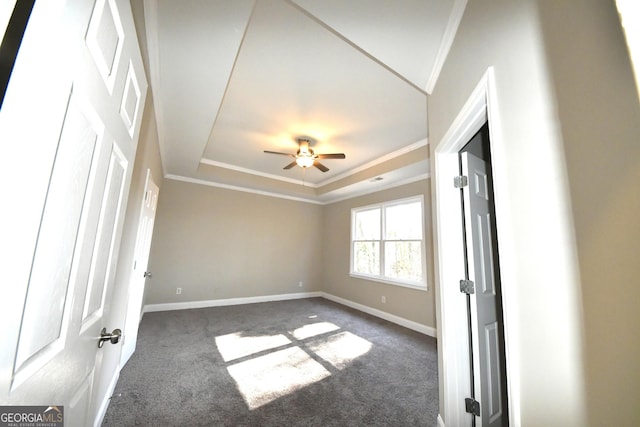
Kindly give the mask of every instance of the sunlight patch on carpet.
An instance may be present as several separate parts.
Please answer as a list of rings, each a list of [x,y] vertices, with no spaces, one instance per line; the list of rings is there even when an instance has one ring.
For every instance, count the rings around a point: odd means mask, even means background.
[[[323,359],[328,362],[337,369],[341,370],[346,367],[355,359],[365,354],[371,349],[372,345],[369,341],[362,338],[352,333],[345,331],[313,342],[308,344],[309,349]]]
[[[279,398],[290,394],[330,376],[338,370],[342,370],[349,366],[355,359],[369,352],[372,347],[371,342],[347,331],[341,331],[340,327],[330,322],[314,322],[280,334],[264,335],[257,335],[246,332],[237,332],[216,337],[215,342],[221,356],[228,364],[227,369],[249,409],[254,410]]]
[[[281,334],[272,336],[268,335],[256,336],[244,336],[243,333],[232,333],[225,335],[219,336],[215,338],[216,345],[224,361],[227,362],[251,355],[263,351],[272,349],[292,343],[287,337]]]
[[[301,340],[314,336],[329,332],[335,331],[341,328],[336,325],[329,322],[321,322],[317,323],[308,324],[294,330],[292,334],[296,339]]]
[[[306,386],[321,380],[331,375],[322,365],[314,360],[300,348],[292,347],[248,360],[228,367],[228,372],[235,381],[239,390],[250,410],[256,409],[283,396],[290,394]]]

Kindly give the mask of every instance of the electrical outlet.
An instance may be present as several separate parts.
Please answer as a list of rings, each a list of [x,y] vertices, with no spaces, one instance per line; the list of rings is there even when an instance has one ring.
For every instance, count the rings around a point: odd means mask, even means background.
[[[180,295],[182,291],[182,288],[178,287],[177,289],[176,287],[176,295]]]
[[[299,281],[298,284],[299,287],[303,287],[303,282],[301,281]]]
[[[384,305],[386,302],[386,296],[381,296],[381,301]]]

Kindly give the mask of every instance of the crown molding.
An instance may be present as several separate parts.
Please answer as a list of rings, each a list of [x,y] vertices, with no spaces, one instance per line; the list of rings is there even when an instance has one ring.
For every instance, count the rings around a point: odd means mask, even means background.
[[[426,84],[425,91],[429,94],[433,93],[437,80],[442,69],[455,37],[458,28],[463,16],[468,0],[454,0],[454,2],[445,31],[443,35],[441,43],[433,65],[431,74]]]
[[[226,169],[262,177],[281,181],[291,183],[298,185],[302,185],[313,188],[318,188],[318,185],[313,183],[305,182],[296,179],[284,177],[278,175],[266,173],[247,168],[237,166],[204,158],[199,163]]]
[[[421,140],[397,150],[380,157],[370,162],[364,164],[332,178],[330,178],[317,184],[318,188],[346,178],[360,172],[381,164],[400,156],[422,147],[428,145],[428,139],[426,138]]]
[[[320,205],[327,204],[316,200],[300,197],[286,195],[278,193],[237,186],[225,184],[199,179],[177,175],[171,174],[167,174],[163,177],[167,179],[201,185],[249,193],[278,198],[314,204]]]

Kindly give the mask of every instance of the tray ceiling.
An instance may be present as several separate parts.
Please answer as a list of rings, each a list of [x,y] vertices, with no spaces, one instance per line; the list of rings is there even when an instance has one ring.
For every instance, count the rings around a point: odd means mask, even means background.
[[[467,0],[265,0],[201,1],[145,0],[144,7],[148,67],[157,122],[164,174],[171,178],[313,202],[326,203],[428,176],[427,117],[427,95],[433,88]],[[282,170],[292,159],[262,152],[266,150],[295,153],[297,136],[310,136],[316,141],[313,148],[317,153],[345,152],[346,160],[328,159],[321,162],[330,169],[326,174],[315,168]]]

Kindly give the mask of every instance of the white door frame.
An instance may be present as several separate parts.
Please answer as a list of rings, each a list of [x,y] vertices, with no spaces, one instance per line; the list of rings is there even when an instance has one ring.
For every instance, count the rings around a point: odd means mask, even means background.
[[[150,168],[147,168],[145,183],[142,199],[140,203],[140,214],[136,234],[136,241],[132,268],[129,272],[127,306],[123,331],[123,341],[120,362],[120,369],[122,369],[133,354],[136,346],[139,325],[142,319],[142,306],[146,281],[149,255],[155,221],[159,189],[153,178]],[[145,226],[146,205],[152,206],[153,216]],[[155,188],[155,194],[149,191]]]
[[[504,142],[500,137],[499,115],[493,68],[489,67],[442,139],[438,142],[432,153],[433,187],[433,213],[436,289],[436,302],[439,315],[438,322],[438,339],[441,355],[444,414],[439,414],[440,425],[458,426],[471,425],[471,416],[465,412],[464,398],[471,396],[471,379],[466,299],[461,297],[458,281],[465,278],[463,230],[461,224],[462,213],[459,189],[454,188],[453,177],[459,175],[459,160],[458,153],[488,119],[490,137],[496,211],[496,218],[498,225],[498,245],[500,249],[500,265],[503,287],[502,291],[505,340],[510,425],[516,425],[519,418],[519,397],[514,395],[517,389],[514,385],[519,382],[518,368],[514,365],[518,358],[513,352],[517,348],[509,343],[509,309],[514,306],[513,289],[509,286],[511,282],[513,259],[506,221],[506,206],[500,203],[507,190],[505,176],[506,163],[500,153]]]

